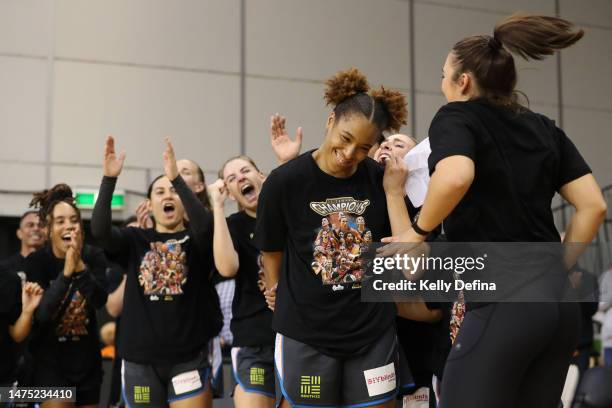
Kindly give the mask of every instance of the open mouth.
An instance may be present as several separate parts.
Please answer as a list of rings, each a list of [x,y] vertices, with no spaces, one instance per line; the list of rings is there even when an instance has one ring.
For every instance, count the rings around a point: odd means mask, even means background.
[[[248,183],[245,183],[241,188],[240,190],[242,195],[250,201],[256,198],[256,192],[255,188],[252,184]]]
[[[68,244],[69,243],[71,242],[71,233],[67,233],[63,235],[62,234],[61,238],[63,242]]]
[[[163,204],[163,210],[165,215],[169,217],[171,217],[175,212],[175,207],[174,203],[168,202],[167,202]]]
[[[391,155],[390,153],[386,152],[382,153],[381,153],[379,157],[379,160],[384,163],[385,162],[390,159]]]

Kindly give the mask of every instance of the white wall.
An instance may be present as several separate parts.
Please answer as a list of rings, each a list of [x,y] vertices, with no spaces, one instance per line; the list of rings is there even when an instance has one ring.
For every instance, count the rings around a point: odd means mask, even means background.
[[[244,148],[268,172],[275,164],[268,142],[269,115],[276,112],[286,114],[291,135],[297,126],[305,127],[304,150],[320,144],[327,110],[322,99],[324,79],[339,69],[355,66],[365,71],[373,85],[384,84],[414,95],[415,105],[410,107],[410,122],[405,131],[415,128],[417,138],[425,137],[430,120],[443,101],[439,89],[441,67],[451,45],[465,35],[492,32],[494,23],[516,9],[554,14],[557,1],[562,15],[582,26],[588,32],[583,40],[561,55],[561,72],[554,57],[538,63],[519,63],[519,88],[528,94],[532,108],[559,120],[586,157],[602,184],[612,184],[612,99],[612,80],[612,2],[605,0],[523,0],[512,2],[493,0],[243,0],[220,0],[89,0],[0,0],[0,215],[17,215],[25,208],[29,192],[63,181],[75,186],[97,187],[101,173],[100,164],[104,136],[112,133],[128,154],[127,167],[119,182],[121,188],[144,192],[148,179],[160,172],[162,137],[172,135],[179,156],[192,158],[204,167],[209,182],[227,157],[241,153],[241,119],[244,115]],[[561,73],[563,103],[559,104],[558,80]],[[414,32],[414,50],[409,46]],[[414,68],[414,88],[410,76]]]

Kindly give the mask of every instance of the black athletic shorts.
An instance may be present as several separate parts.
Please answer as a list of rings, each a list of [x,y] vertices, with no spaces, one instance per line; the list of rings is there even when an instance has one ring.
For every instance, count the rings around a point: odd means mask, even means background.
[[[64,374],[59,371],[56,367],[40,362],[35,365],[33,372],[32,382],[31,386],[36,387],[76,387],[76,405],[83,405],[98,404],[100,397],[100,389],[102,381],[102,371],[101,367],[94,370],[91,374],[86,376],[79,381],[72,381]]]
[[[274,346],[250,347],[246,346],[244,347],[233,347],[231,351],[232,365],[232,369],[235,381],[246,392],[256,393],[264,395],[271,398],[275,398],[274,354]]]
[[[130,362],[124,359],[122,363],[122,390],[124,399],[128,407],[142,406],[159,407],[165,407],[168,403],[196,396],[206,391],[210,385],[210,367],[208,350],[202,352],[194,359],[185,363],[173,364],[141,364]]]
[[[314,348],[280,334],[276,336],[275,365],[277,380],[277,405],[285,398],[292,406],[304,407],[309,406],[319,407],[324,406],[365,407],[383,403],[396,398],[400,382],[398,378],[399,369],[398,344],[395,328],[391,327],[363,354],[347,359],[335,358],[321,353]]]

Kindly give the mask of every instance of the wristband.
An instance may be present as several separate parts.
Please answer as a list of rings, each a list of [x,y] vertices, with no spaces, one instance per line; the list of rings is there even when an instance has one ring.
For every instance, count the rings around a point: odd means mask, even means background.
[[[417,223],[417,219],[416,218],[412,224],[412,227],[415,232],[420,235],[425,236],[429,235],[432,232],[430,231],[426,231],[420,228]]]

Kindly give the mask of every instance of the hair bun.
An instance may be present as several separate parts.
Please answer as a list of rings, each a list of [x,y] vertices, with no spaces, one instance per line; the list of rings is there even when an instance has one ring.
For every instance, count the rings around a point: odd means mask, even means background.
[[[407,104],[405,96],[401,92],[393,90],[389,90],[381,86],[380,89],[374,90],[371,94],[373,98],[382,102],[386,108],[389,114],[389,120],[386,128],[398,132],[402,126],[407,124]]]
[[[339,71],[325,82],[326,86],[324,98],[327,105],[335,106],[344,100],[359,93],[365,93],[369,91],[370,87],[364,74],[356,68],[351,68],[344,71]]]
[[[71,189],[66,183],[62,183],[56,185],[50,189],[43,190],[42,192],[34,193],[33,198],[30,203],[30,206],[39,210],[39,214],[42,220],[45,220],[51,206],[55,203],[61,201],[66,201],[72,203],[74,202],[73,193]]]

